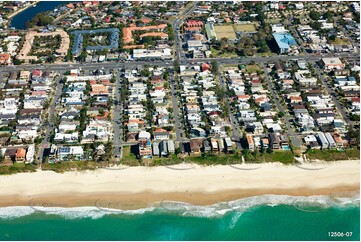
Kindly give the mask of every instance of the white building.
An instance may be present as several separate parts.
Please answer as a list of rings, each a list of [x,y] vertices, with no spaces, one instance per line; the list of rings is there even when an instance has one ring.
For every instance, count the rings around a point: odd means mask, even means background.
[[[273,34],[274,33],[284,33],[289,31],[286,29],[285,28],[282,24],[272,24],[271,26]]]
[[[26,162],[24,163],[33,163],[34,160],[35,148],[34,144],[30,144],[32,145],[29,145],[26,155]]]
[[[156,59],[154,58],[161,59],[171,59],[172,57],[171,49],[167,48],[159,50],[136,49],[134,49],[133,52],[133,58],[136,59]]]
[[[59,160],[61,160],[68,159],[70,156],[72,160],[79,160],[83,158],[84,154],[84,152],[82,146],[62,146],[58,148],[57,152],[57,156]]]
[[[353,2],[351,5],[352,9],[356,12],[360,12],[360,6],[358,2]]]

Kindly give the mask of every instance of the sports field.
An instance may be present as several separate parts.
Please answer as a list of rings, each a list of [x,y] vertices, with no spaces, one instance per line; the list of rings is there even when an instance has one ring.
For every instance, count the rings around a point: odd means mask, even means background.
[[[239,24],[237,25],[232,25],[234,26],[234,30],[237,32],[255,32],[256,30],[256,28],[254,24]]]
[[[225,25],[217,26],[215,25],[214,27],[218,41],[219,40],[223,38],[226,38],[232,40],[236,39],[236,35],[234,29],[232,25]]]

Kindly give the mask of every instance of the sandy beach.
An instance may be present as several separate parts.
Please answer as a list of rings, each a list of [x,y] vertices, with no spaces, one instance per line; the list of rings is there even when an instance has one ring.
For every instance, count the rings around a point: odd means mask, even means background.
[[[219,166],[205,167],[194,165],[180,165],[173,167],[140,167],[101,169],[93,171],[69,172],[62,174],[49,171],[41,171],[34,173],[25,173],[6,176],[0,176],[0,206],[48,206],[57,207],[98,206],[106,206],[124,209],[135,209],[141,207],[145,207],[151,203],[165,201],[182,201],[197,205],[206,205],[258,195],[272,194],[300,196],[321,195],[339,195],[359,191],[360,169],[360,160],[355,161],[343,161],[328,163],[320,163],[316,165],[306,164],[299,166],[287,166],[277,163],[230,166]]]

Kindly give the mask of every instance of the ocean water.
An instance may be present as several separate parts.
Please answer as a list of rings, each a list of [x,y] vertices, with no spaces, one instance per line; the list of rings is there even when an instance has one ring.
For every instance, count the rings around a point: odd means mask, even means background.
[[[6,207],[0,209],[0,240],[282,240],[286,241],[297,240],[339,240],[360,241],[360,201],[358,197],[346,198],[322,196],[300,197],[264,195],[208,206],[196,206],[184,203],[170,202],[163,202],[157,206],[131,211],[125,211],[95,207],[65,208],[33,207]],[[353,232],[350,237],[330,237],[328,232]]]

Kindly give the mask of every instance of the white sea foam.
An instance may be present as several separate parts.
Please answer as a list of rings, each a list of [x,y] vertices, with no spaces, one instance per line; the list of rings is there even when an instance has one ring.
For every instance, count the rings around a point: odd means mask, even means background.
[[[153,206],[145,208],[133,210],[123,210],[117,209],[96,207],[92,206],[67,208],[61,207],[24,206],[4,207],[0,208],[0,219],[11,219],[20,217],[30,215],[36,212],[40,212],[51,215],[58,215],[70,219],[90,218],[95,219],[100,218],[106,215],[119,214],[131,215],[149,213],[147,212],[176,213],[185,216],[208,217],[215,217],[222,216],[231,211],[236,211],[237,213],[232,219],[233,226],[244,212],[252,212],[252,208],[258,206],[267,206],[292,205],[296,208],[304,209],[306,212],[308,207],[316,207],[316,211],[331,207],[341,207],[360,206],[360,200],[359,193],[355,193],[350,196],[326,196],[299,196],[277,195],[265,195],[249,197],[233,201],[218,203],[206,206],[200,206],[182,202],[168,201],[163,201]]]
[[[31,207],[25,206],[12,206],[10,207],[1,207],[0,210],[0,218],[8,219],[12,219],[24,216],[30,215],[35,212]]]

